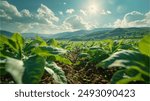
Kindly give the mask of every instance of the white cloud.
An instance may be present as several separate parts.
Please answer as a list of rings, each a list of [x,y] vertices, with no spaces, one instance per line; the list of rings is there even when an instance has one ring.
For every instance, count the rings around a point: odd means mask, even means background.
[[[145,16],[144,22],[149,26],[150,26],[150,11],[146,13]]]
[[[0,26],[0,29],[6,30],[14,32],[31,33],[42,33],[46,34],[62,32],[69,31],[73,31],[83,29],[91,29],[96,27],[96,25],[92,23],[88,22],[90,20],[81,17],[80,15],[69,16],[61,23],[59,19],[52,10],[45,5],[41,4],[40,6],[35,13],[30,12],[28,9],[24,9],[20,11],[13,5],[9,3],[7,2],[9,1],[0,1],[0,19],[2,20],[1,23],[4,26]],[[86,15],[84,17],[88,15],[88,11],[82,9],[80,12],[82,15]],[[73,9],[68,9],[67,8],[66,13],[71,14],[75,12],[75,10]],[[60,11],[59,14],[62,15],[63,15],[64,12]],[[108,11],[105,11],[105,12],[110,14],[112,12]],[[59,22],[59,26],[58,24]]]
[[[59,18],[55,16],[54,12],[51,10],[46,6],[42,4],[41,4],[40,8],[37,10],[38,14],[37,17],[38,15],[39,19],[44,19],[46,22],[57,21],[55,22],[59,21]]]
[[[61,11],[58,13],[61,15],[63,15],[63,12]]]
[[[0,17],[2,20],[3,21],[8,20],[8,19],[12,21],[10,22],[20,22],[24,23],[25,22],[27,23],[32,22],[30,23],[34,22],[38,22],[41,23],[50,24],[54,22],[58,22],[59,20],[59,18],[55,16],[55,15],[52,10],[51,10],[46,6],[42,4],[41,5],[38,9],[36,14],[31,14],[29,10],[25,9],[23,9],[23,10],[19,12],[17,8],[13,5],[9,3],[6,1],[0,1],[0,13],[1,13]]]
[[[66,5],[68,3],[65,2],[62,4]]]
[[[42,4],[40,4],[42,5],[38,8],[37,13],[32,14],[29,10],[25,9],[19,12],[17,8],[13,5],[9,3],[6,1],[0,1],[0,14],[1,24],[4,26],[0,26],[0,29],[11,31],[18,32],[33,32],[35,31],[37,33],[53,33],[54,29],[58,26],[54,25],[59,21],[59,18],[55,16],[54,12],[46,6]],[[45,29],[47,30],[42,30]]]
[[[145,14],[145,18],[150,20],[150,11]]]
[[[84,15],[85,16],[90,15],[94,16],[92,15],[108,15],[112,14],[112,12],[108,10],[102,9],[96,9],[96,7],[94,12],[91,8],[90,10],[88,9],[80,9],[80,13]]]
[[[1,13],[0,17],[3,21],[4,19],[8,20],[11,20],[12,18],[6,14],[6,12],[2,9],[0,9],[0,15]]]
[[[76,11],[73,9],[67,9],[66,12],[67,14],[71,14]]]
[[[13,6],[15,8],[16,8],[15,12],[17,12],[15,15],[8,12],[10,8],[8,8],[8,6],[6,11],[5,6],[3,7],[0,6],[0,17],[2,20],[1,24],[4,26],[0,26],[0,29],[6,30],[14,32],[29,33],[41,33],[48,34],[62,32],[76,30],[72,28],[76,27],[75,26],[75,24],[71,23],[69,23],[69,19],[64,21],[63,24],[58,25],[56,24],[59,20],[59,19],[51,9],[50,9],[46,6],[42,4],[41,5],[37,10],[37,12],[33,14],[28,9],[24,9],[19,12],[15,6],[10,4],[6,1],[7,3],[5,4]],[[80,23],[85,24],[83,21],[79,21],[80,19],[75,20],[78,21]],[[59,14],[63,14],[64,13],[60,11]],[[75,12],[71,10],[70,10],[69,12]],[[17,16],[17,13],[18,13],[19,16]],[[4,19],[5,17],[5,21]],[[14,13],[14,10],[13,11]]]
[[[17,26],[18,31],[22,33],[25,33],[34,28],[32,27],[34,26],[29,25],[31,24],[26,24],[18,23]]]
[[[150,26],[150,10],[148,13],[144,14],[143,14],[140,12],[136,11],[132,11],[132,12],[125,14],[126,15],[122,18],[124,19],[118,19],[115,21],[113,26],[116,27],[146,27]]]
[[[112,14],[112,12],[108,10],[107,11],[106,10],[107,14]]]
[[[84,10],[80,9],[80,13],[84,15],[85,16],[87,16],[87,12]]]
[[[111,11],[107,10],[103,10],[105,9],[102,10],[98,13],[102,15],[107,15],[112,14]]]
[[[28,25],[28,28],[26,32],[38,33],[45,34],[49,34],[54,33],[54,32],[57,27],[58,26],[53,25],[53,26],[45,24],[37,23],[32,23]]]
[[[79,29],[90,29],[94,27],[95,27],[95,26],[85,21],[81,16],[75,15],[67,18],[66,18],[64,22],[63,21],[63,26],[64,26],[68,29],[78,30]]]
[[[10,16],[17,17],[15,16],[19,17],[22,15],[20,13],[15,6],[10,4],[6,1],[0,1],[1,5],[0,3],[0,9],[4,10],[8,16]]]
[[[132,11],[132,12],[125,14],[124,19],[125,20],[129,22],[131,21],[142,20],[144,17],[145,16],[141,13],[137,11]]]
[[[27,17],[31,17],[31,14],[29,10],[25,9],[21,11],[21,15]]]

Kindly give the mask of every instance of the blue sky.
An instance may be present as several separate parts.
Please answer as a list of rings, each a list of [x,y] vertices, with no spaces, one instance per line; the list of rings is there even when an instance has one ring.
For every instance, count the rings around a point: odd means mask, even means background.
[[[150,0],[29,0],[0,0],[0,28],[1,30],[5,30],[13,32],[30,33],[34,33],[53,34],[62,32],[73,31],[84,29],[88,30],[96,28],[100,28],[111,27],[115,28],[120,27],[149,27],[150,25]]]

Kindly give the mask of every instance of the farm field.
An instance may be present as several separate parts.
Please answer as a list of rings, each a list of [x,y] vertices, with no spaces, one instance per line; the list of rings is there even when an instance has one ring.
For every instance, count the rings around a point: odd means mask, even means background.
[[[0,35],[0,83],[5,84],[23,83],[28,84],[149,84],[150,82],[150,35],[146,35],[142,38],[136,39],[110,39],[91,41],[75,41],[48,39],[45,40],[38,36],[34,38],[30,39],[23,38],[21,34],[16,33],[9,37],[4,35]]]

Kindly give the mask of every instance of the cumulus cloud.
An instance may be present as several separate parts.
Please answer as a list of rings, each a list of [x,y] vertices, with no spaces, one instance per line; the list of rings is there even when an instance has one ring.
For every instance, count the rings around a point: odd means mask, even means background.
[[[108,10],[106,11],[107,13],[105,14],[112,14],[112,12]]]
[[[31,17],[31,14],[29,10],[25,9],[21,11],[21,15],[27,17]]]
[[[141,20],[144,18],[144,15],[141,13],[137,11],[132,11],[132,12],[125,14],[124,19],[125,20],[129,21],[128,22],[132,21]]]
[[[7,2],[9,1],[2,1],[0,0],[0,14],[1,24],[0,29],[1,29],[13,32],[30,33],[41,33],[48,34],[62,32],[69,31],[73,31],[83,29],[89,29],[94,28],[97,26],[93,24],[88,22],[88,20],[82,18],[81,16],[77,15],[72,16],[68,15],[68,16],[64,21],[60,21],[60,20],[51,9],[46,6],[47,5],[41,4],[40,7],[36,10],[38,11],[33,13],[28,10],[29,9],[24,9],[19,11],[15,6],[9,3]],[[73,9],[68,9],[66,12],[66,13],[71,14],[76,11]],[[80,11],[83,15],[87,15],[87,12],[83,10],[80,10]],[[61,10],[58,14],[63,15],[63,13]],[[59,26],[58,24],[59,22]]]
[[[80,13],[84,15],[85,16],[87,16],[87,12],[84,10],[80,9]]]
[[[55,16],[54,12],[46,6],[42,4],[41,5],[37,10],[37,13],[32,14],[29,10],[25,9],[18,11],[18,10],[15,6],[11,4],[6,1],[0,1],[0,17],[2,26],[0,26],[0,29],[11,31],[18,32],[32,32],[34,31],[38,33],[42,32],[46,33],[47,32],[51,30],[49,29],[55,30],[53,29],[57,27],[54,23],[59,21],[59,18]],[[47,29],[47,31],[43,30],[41,29]],[[50,31],[49,33],[51,33]],[[38,29],[40,30],[37,30]]]
[[[59,19],[52,10],[47,7],[46,5],[42,4],[41,4],[39,8],[38,8],[36,13],[31,13],[28,9],[24,9],[20,11],[18,11],[18,10],[14,5],[10,4],[6,1],[1,1],[4,2],[1,6],[0,4],[0,13],[1,13],[0,17],[2,20],[2,25],[4,26],[0,26],[1,27],[0,29],[6,30],[10,29],[9,30],[14,32],[29,33],[29,32],[34,33],[43,33],[45,34],[62,32],[69,31],[73,31],[81,29],[89,29],[94,28],[94,25],[89,23],[84,19],[80,16],[76,15],[67,17],[63,22],[62,20],[62,24],[58,25],[57,24],[59,20]],[[76,10],[72,9],[68,9],[66,12],[66,13],[71,14]],[[63,12],[61,11],[58,13],[61,15],[63,15]],[[81,10],[82,14],[83,13],[85,12]],[[3,19],[1,18],[5,18],[5,20]],[[9,6],[11,7],[6,7]],[[13,11],[13,15],[12,13]]]
[[[38,15],[39,19],[43,19],[43,17],[46,21],[50,22],[48,21],[52,22],[50,21],[57,21],[55,22],[59,21],[59,18],[55,16],[55,15],[52,10],[51,10],[46,6],[42,4],[41,4],[40,8],[37,10],[38,14],[37,17]]]
[[[144,22],[147,23],[148,26],[150,26],[150,11],[146,13],[145,16]]]
[[[61,15],[63,15],[63,12],[61,11],[58,13]]]
[[[67,14],[71,14],[76,11],[73,9],[67,9],[66,12]]]
[[[96,14],[94,15],[108,15],[112,14],[112,12],[108,10],[102,9],[96,9],[96,11],[94,11],[91,13],[92,12],[87,9],[80,9],[80,13],[85,16],[90,15],[94,16],[92,15]],[[93,14],[93,12],[94,12],[94,13]]]
[[[11,20],[12,18],[6,14],[6,12],[2,9],[0,9],[0,13],[1,15],[0,16],[1,20],[6,20],[4,19],[8,20]]]
[[[17,8],[13,5],[9,3],[6,1],[0,1],[1,5],[0,3],[0,11],[1,15],[0,16],[3,21],[5,20],[9,20],[8,19],[12,21],[13,22],[20,22],[24,23],[24,22],[28,23],[37,22],[42,23],[53,24],[51,23],[59,21],[59,18],[55,16],[55,14],[46,6],[42,4],[41,5],[38,9],[36,14],[32,15],[34,14],[31,14],[29,10],[25,9],[23,9],[23,10],[19,12]]]
[[[146,27],[150,26],[150,11],[145,14],[140,13],[142,12],[135,11],[133,11],[124,15],[123,19],[118,19],[115,21],[113,26],[116,27]]]
[[[95,27],[95,26],[85,21],[81,16],[75,15],[67,18],[66,18],[64,22],[63,21],[63,26],[64,24],[66,28],[69,29],[76,29],[74,30],[83,29],[90,29],[94,27]]]
[[[112,14],[111,11],[107,10],[102,9],[104,10],[99,11],[99,14],[103,15],[107,15]]]
[[[15,6],[10,4],[6,1],[0,1],[1,5],[0,3],[0,9],[5,11],[8,16],[14,16],[12,17],[18,16],[18,17],[22,15],[20,13]]]
[[[21,14],[20,13],[15,6],[10,4],[6,1],[0,1],[0,16],[1,20],[10,20],[14,19],[18,17],[21,17]]]
[[[33,33],[37,33],[48,34],[53,33],[57,26],[53,26],[45,24],[37,23],[29,23],[31,24],[23,25],[22,24],[18,27],[21,27],[18,29],[21,29],[22,27],[22,31],[25,31],[21,33],[24,33],[29,32]]]

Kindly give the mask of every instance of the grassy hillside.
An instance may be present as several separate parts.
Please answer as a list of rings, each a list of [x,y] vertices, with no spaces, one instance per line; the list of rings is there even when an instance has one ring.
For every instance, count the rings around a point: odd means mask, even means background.
[[[99,28],[91,30],[82,30],[71,32],[66,32],[55,34],[42,34],[28,33],[24,33],[21,35],[25,38],[34,38],[35,36],[39,36],[45,39],[56,38],[54,39],[63,40],[71,40],[75,41],[90,40],[107,39],[107,38],[112,39],[123,39],[142,38],[144,35],[149,34],[150,34],[150,28],[148,27],[142,27],[140,28],[115,28],[117,29],[109,28]],[[8,36],[8,37],[12,36],[13,33],[6,31],[0,31],[1,34],[4,35]]]

